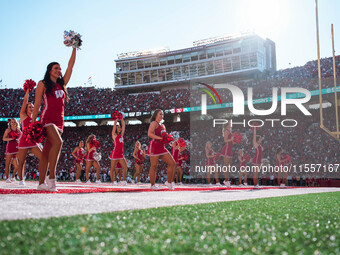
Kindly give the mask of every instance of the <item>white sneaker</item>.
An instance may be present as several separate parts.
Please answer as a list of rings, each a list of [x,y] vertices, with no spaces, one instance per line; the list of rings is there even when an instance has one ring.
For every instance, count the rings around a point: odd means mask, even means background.
[[[11,183],[12,182],[10,178],[9,177],[6,181],[6,183]]]
[[[283,189],[287,187],[286,186],[285,184],[281,184],[279,188]]]
[[[45,182],[48,183],[49,183],[49,176],[47,174],[45,177]]]
[[[183,185],[182,181],[181,183],[180,181],[179,185]]]
[[[214,185],[216,186],[220,186],[222,185],[218,182]]]
[[[49,191],[56,192],[58,191],[56,187],[56,179],[49,179],[48,186]]]
[[[209,184],[207,185],[209,186],[213,186],[213,184],[211,183]]]
[[[174,182],[170,183],[168,183],[167,180],[164,184],[168,187],[169,190],[175,190],[175,183]]]
[[[243,186],[247,187],[248,186],[247,183],[244,183]]]
[[[24,179],[23,181],[22,179],[19,183],[20,186],[26,186],[25,183]]]
[[[158,190],[161,188],[155,184],[156,185],[152,185],[150,189],[154,190]]]
[[[133,180],[130,182],[133,184],[135,184],[135,181]]]
[[[95,184],[96,183],[103,183],[99,180],[96,180]]]
[[[231,187],[231,185],[230,181],[225,182],[227,181],[225,181],[223,182],[226,187],[229,188]]]
[[[139,182],[138,181],[137,185],[141,185],[143,183]]]
[[[49,190],[48,186],[44,183],[40,184],[37,188],[37,190],[44,191],[48,191]]]
[[[169,184],[167,180],[164,184],[165,184],[170,190],[172,186],[170,182]]]
[[[74,182],[77,183],[81,183],[81,181],[82,180],[78,179]]]
[[[122,186],[127,186],[127,182],[125,181],[121,181],[120,184]]]
[[[91,184],[91,181],[89,180],[85,183],[87,184]]]
[[[114,186],[117,186],[118,185],[117,181],[115,181],[111,184]]]
[[[262,188],[258,185],[254,186],[254,189],[260,189]]]
[[[12,182],[16,182],[16,181],[15,177],[11,179]]]

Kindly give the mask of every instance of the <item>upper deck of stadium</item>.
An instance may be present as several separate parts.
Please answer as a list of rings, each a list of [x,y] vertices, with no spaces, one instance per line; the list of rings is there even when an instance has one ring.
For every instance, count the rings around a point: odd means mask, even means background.
[[[252,77],[264,72],[272,73],[276,71],[276,56],[275,43],[269,39],[262,39],[259,35],[246,33],[241,35],[217,37],[196,41],[193,43],[193,47],[170,51],[166,48],[151,50],[123,53],[119,54],[116,60],[115,89],[136,90],[163,90],[163,88],[176,87],[186,85],[193,81],[203,81],[216,83],[227,78],[231,79],[244,78],[248,75]]]

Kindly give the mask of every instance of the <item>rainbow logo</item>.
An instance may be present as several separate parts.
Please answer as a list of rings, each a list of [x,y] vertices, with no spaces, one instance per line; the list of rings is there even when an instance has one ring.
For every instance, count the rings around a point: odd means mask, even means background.
[[[198,82],[198,84],[203,85],[212,91],[217,97],[222,107],[222,102],[220,97],[216,90],[211,86],[207,84],[202,82]],[[216,100],[213,95],[210,91],[204,88],[198,88],[200,89],[207,93],[212,99],[214,101],[215,105],[217,104]]]

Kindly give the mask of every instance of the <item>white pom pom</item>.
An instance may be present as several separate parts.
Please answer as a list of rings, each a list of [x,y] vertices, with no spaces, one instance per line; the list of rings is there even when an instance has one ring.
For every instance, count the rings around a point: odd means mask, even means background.
[[[65,29],[64,34],[64,43],[67,47],[71,47],[72,46],[74,48],[80,49],[80,47],[82,44],[81,35],[79,33],[75,33],[73,30],[67,31]]]
[[[94,153],[93,154],[93,159],[96,161],[100,161],[102,157],[101,154],[101,153],[96,152]]]

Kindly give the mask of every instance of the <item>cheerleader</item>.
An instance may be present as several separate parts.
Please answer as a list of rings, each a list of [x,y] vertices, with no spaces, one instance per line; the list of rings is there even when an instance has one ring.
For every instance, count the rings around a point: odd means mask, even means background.
[[[252,162],[254,167],[254,183],[255,189],[259,189],[260,187],[258,184],[258,177],[260,170],[260,164],[261,166],[263,148],[261,145],[261,136],[257,135],[256,134],[256,128],[254,128],[253,139],[253,147],[255,150],[255,155]]]
[[[176,177],[177,182],[178,184],[178,177],[177,179],[178,169],[179,153],[180,147],[179,143],[177,141],[173,141],[175,142],[170,143],[170,145],[172,148],[172,152],[171,154],[176,164],[175,170],[174,170],[173,175],[173,179],[174,181]]]
[[[120,184],[126,186],[127,184],[126,178],[127,172],[127,163],[125,158],[123,154],[124,152],[124,143],[125,123],[123,119],[121,121],[122,128],[117,123],[118,119],[116,119],[113,126],[112,133],[112,137],[114,144],[114,148],[111,153],[109,159],[110,157],[111,163],[111,168],[110,172],[111,176],[110,176],[113,183],[113,185],[117,185],[117,182],[116,182],[114,173],[117,162],[119,162],[123,168],[123,180]]]
[[[162,135],[166,130],[165,126],[161,122],[164,117],[163,111],[159,109],[156,109],[153,114],[150,121],[151,122],[148,131],[148,136],[152,139],[148,147],[148,151],[147,155],[149,155],[151,164],[149,174],[151,186],[151,189],[159,189],[159,187],[155,185],[156,177],[156,171],[158,164],[159,159],[163,160],[168,165],[167,170],[167,180],[165,183],[170,190],[174,190],[173,175],[175,170],[176,164],[173,158],[169,152],[165,147],[165,145],[162,141],[163,138]]]
[[[231,130],[231,122],[228,122],[226,126],[224,126],[222,132],[224,139],[225,145],[222,150],[221,156],[225,157],[224,158],[224,164],[227,168],[228,170],[224,172],[226,173],[224,175],[225,177],[225,181],[223,182],[226,186],[227,187],[231,187],[231,184],[229,180],[229,171],[228,171],[230,166],[232,162],[232,156],[233,138]]]
[[[7,142],[5,153],[6,157],[5,173],[6,177],[6,183],[10,183],[15,180],[15,176],[18,170],[18,160],[17,162],[18,144],[17,139],[20,137],[21,133],[18,123],[15,119],[9,119],[8,126],[8,127],[5,131],[3,137],[3,141]],[[14,167],[12,177],[12,179],[10,179],[10,167],[11,163],[12,163]]]
[[[247,172],[245,170],[245,163],[246,159],[245,159],[243,150],[241,149],[239,149],[238,154],[239,166],[240,174],[239,181],[239,185],[242,186],[242,180],[244,174],[244,183],[243,185],[246,186],[247,186]]]
[[[86,173],[85,171],[86,178],[86,182],[87,184],[91,184],[91,182],[89,178],[89,172],[91,167],[94,166],[95,169],[96,167],[96,183],[101,183],[100,178],[100,166],[99,162],[94,159],[94,153],[96,153],[96,147],[94,143],[92,142],[91,144],[91,141],[95,141],[96,139],[95,135],[91,134],[87,139],[86,141],[86,145],[87,153],[85,158],[86,164]]]
[[[209,185],[213,185],[211,183],[210,175],[211,173],[209,171],[209,166],[215,166],[215,161],[214,159],[216,155],[216,153],[212,148],[212,143],[209,141],[208,141],[205,146],[205,154],[207,159],[206,162],[207,170],[208,168],[207,175],[207,180]],[[216,186],[221,186],[218,176],[218,175],[217,171],[213,171],[215,172],[215,176]]]
[[[19,138],[18,151],[18,157],[19,165],[18,170],[19,178],[20,180],[19,185],[25,185],[25,182],[23,178],[24,176],[24,168],[26,160],[26,157],[29,150],[40,160],[41,158],[41,150],[39,146],[35,143],[31,142],[28,142],[26,137],[23,133]],[[32,121],[32,115],[34,107],[33,104],[28,102],[29,92],[31,91],[27,90],[25,94],[23,103],[21,108],[20,115],[20,122],[22,130],[29,126]]]
[[[179,185],[183,185],[182,181],[183,173],[182,167],[182,163],[184,159],[184,156],[183,151],[186,149],[181,147],[179,148],[179,152],[178,161],[175,163],[177,163],[176,174],[176,180],[178,184],[179,182]]]
[[[47,134],[40,161],[39,162],[39,183],[38,190],[42,190],[57,191],[56,184],[56,168],[59,158],[61,149],[63,142],[61,138],[61,133],[63,132],[64,120],[64,103],[65,99],[68,100],[68,95],[66,87],[71,77],[72,71],[76,57],[76,50],[74,47],[64,76],[62,74],[60,66],[57,62],[53,62],[48,65],[45,74],[44,79],[38,83],[35,95],[35,106],[33,112],[32,122],[34,123],[38,116],[40,109],[42,100],[44,100],[44,108],[40,117],[40,121],[45,127]],[[45,182],[45,178],[48,166],[50,170],[49,180],[46,186]]]
[[[121,181],[122,177],[122,169],[123,169],[121,164],[117,161],[117,162],[114,175],[115,175],[115,180],[116,180],[114,184],[115,185],[116,185]]]
[[[135,149],[133,153],[133,157],[135,158],[135,163],[136,171],[133,177],[132,183],[136,182],[135,181],[136,176],[137,178],[137,184],[141,184],[140,179],[141,174],[143,169],[143,165],[145,158],[145,150],[142,150],[141,148],[141,144],[138,140],[135,144]]]
[[[80,141],[77,147],[73,150],[72,155],[75,158],[76,170],[75,182],[77,183],[81,183],[80,177],[83,163],[84,154],[85,150],[83,149],[84,145],[84,142],[82,141]]]

